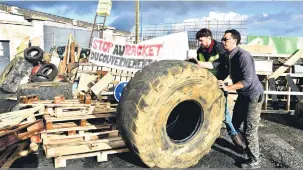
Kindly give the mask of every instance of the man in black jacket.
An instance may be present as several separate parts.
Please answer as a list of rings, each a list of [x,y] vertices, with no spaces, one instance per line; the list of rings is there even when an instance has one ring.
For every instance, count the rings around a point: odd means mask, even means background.
[[[258,126],[260,118],[262,103],[263,105],[263,94],[264,90],[262,85],[260,82],[256,73],[254,60],[250,53],[238,47],[239,42],[240,44],[241,38],[240,33],[236,30],[232,29],[226,31],[222,40],[224,48],[229,54],[229,59],[219,58],[218,60],[211,62],[198,62],[199,66],[206,68],[211,69],[215,68],[222,64],[227,65],[229,69],[229,74],[234,84],[226,86],[221,82],[219,82],[219,87],[226,91],[231,91],[236,90],[238,94],[238,97],[234,107],[232,123],[237,131],[239,130],[241,124],[244,122],[243,131],[245,138],[246,148],[245,150],[247,154],[249,159],[240,165],[243,168],[260,168],[259,148],[258,135]]]
[[[208,29],[204,28],[202,29],[196,33],[196,38],[199,42],[201,46],[197,51],[197,60],[200,62],[213,62],[217,60],[221,60],[227,59],[228,55],[226,50],[224,48],[222,43],[218,42],[212,38],[212,32]],[[240,135],[238,133],[235,129],[232,123],[232,121],[228,108],[228,102],[227,98],[229,93],[224,91],[224,94],[226,98],[225,111],[225,122],[227,130],[232,140],[235,144],[238,147],[242,149],[246,146],[245,145],[241,139]],[[209,69],[210,73],[211,72],[215,75],[218,80],[225,80],[227,77],[229,73],[227,66],[223,64],[218,64],[217,68]]]

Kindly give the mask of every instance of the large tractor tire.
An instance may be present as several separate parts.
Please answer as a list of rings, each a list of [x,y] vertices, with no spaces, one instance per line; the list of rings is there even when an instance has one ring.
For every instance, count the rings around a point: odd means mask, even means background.
[[[220,135],[220,131],[224,117],[225,102],[225,98],[222,90],[218,88],[217,81],[214,75],[205,69],[199,68],[193,63],[182,61],[165,61],[167,60],[153,63],[139,71],[129,82],[123,91],[118,107],[117,124],[122,137],[130,150],[137,154],[147,166],[155,168],[186,168],[195,165],[203,156],[209,152],[216,139]]]
[[[53,100],[55,96],[64,96],[66,100],[67,99],[71,99],[73,98],[72,89],[72,83],[66,82],[39,82],[35,83],[31,83],[20,85],[17,92],[17,99],[20,100],[20,96],[37,95],[40,101],[41,100]]]

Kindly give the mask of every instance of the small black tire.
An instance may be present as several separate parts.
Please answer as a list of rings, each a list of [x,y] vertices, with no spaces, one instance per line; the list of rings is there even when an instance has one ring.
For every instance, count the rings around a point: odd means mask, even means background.
[[[43,51],[40,47],[36,46],[31,46],[33,47],[26,48],[24,51],[24,58],[29,62],[33,64],[35,64],[40,61],[42,61],[43,57]],[[38,52],[34,55],[31,55],[32,51],[33,52],[35,51]]]
[[[57,68],[54,64],[50,63],[49,64],[45,64],[40,67],[37,73],[38,76],[38,74],[41,75],[47,75],[50,80],[52,80],[56,77],[58,73],[58,69]],[[47,74],[48,69],[49,70],[53,70],[51,72]]]
[[[117,125],[124,141],[131,151],[138,155],[147,166],[155,168],[187,168],[197,164],[202,157],[209,152],[216,139],[220,136],[220,132],[224,118],[225,103],[226,99],[222,91],[218,86],[216,77],[206,69],[200,68],[195,64],[185,61],[168,61],[163,60],[158,62],[154,62],[137,72],[124,89],[118,105],[117,114]],[[170,123],[171,116],[173,116]]]
[[[31,83],[20,85],[17,92],[17,99],[20,100],[20,96],[37,95],[40,101],[41,100],[53,100],[55,96],[64,96],[66,100],[67,99],[71,99],[73,98],[72,89],[72,83],[66,82],[39,82],[35,83]]]
[[[41,74],[36,73],[38,74],[34,74],[31,78],[31,82],[49,82],[53,80],[47,75]]]

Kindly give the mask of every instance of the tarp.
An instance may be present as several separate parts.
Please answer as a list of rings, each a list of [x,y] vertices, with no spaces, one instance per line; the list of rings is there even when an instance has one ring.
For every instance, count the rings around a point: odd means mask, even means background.
[[[290,37],[266,36],[248,36],[247,39],[247,45],[269,45],[273,46],[273,53],[278,54],[287,54],[291,55],[292,54],[298,49],[302,48],[303,46],[303,37]]]

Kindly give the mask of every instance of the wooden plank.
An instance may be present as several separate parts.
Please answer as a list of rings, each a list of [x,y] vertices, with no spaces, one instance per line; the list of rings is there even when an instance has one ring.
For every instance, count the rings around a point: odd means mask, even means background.
[[[96,136],[108,134],[116,134],[120,131],[116,130],[110,130],[112,131],[98,132],[92,133],[76,134],[71,134],[67,136],[62,135],[60,136],[53,136],[53,137],[49,135],[48,137],[47,135],[47,139],[50,140],[62,140],[67,139],[78,138],[87,137]],[[116,136],[111,136],[114,137],[118,137]],[[71,145],[73,144],[71,143],[70,143]]]
[[[290,67],[294,64],[302,57],[303,57],[303,48],[301,48],[301,49],[297,51],[285,62],[283,66],[281,66],[272,74],[267,78],[269,79],[273,78],[274,80],[276,79]]]
[[[268,94],[283,95],[294,95],[298,96],[298,95],[302,96],[303,94],[303,92],[295,92],[281,91],[264,91],[264,94]]]
[[[63,148],[67,145],[70,146],[87,145],[92,145],[100,143],[109,143],[115,141],[119,141],[123,139],[120,137],[113,137],[115,138],[111,138],[101,139],[97,138],[96,140],[84,141],[84,140],[76,142],[69,143],[67,144],[63,144],[59,142],[61,142],[68,139],[65,139],[61,141],[59,140],[57,140],[58,144],[46,144],[46,145],[48,149],[51,148]],[[50,141],[54,143],[55,141],[56,140],[52,141]]]
[[[92,92],[96,95],[100,95],[99,94],[102,90],[108,86],[108,84],[112,82],[113,80],[114,82],[114,76],[112,76],[112,74],[108,72],[105,76],[101,79],[92,87],[91,88]]]
[[[294,82],[291,76],[289,75],[287,75],[286,78],[287,81],[292,90],[292,91],[296,92],[300,92],[300,91]],[[302,96],[298,95],[296,95],[297,99],[301,101],[303,98]]]
[[[264,105],[264,109],[267,110],[268,102],[268,94],[265,94],[265,100]],[[269,84],[267,79],[265,79],[265,91],[268,91],[269,89]]]
[[[87,86],[90,82],[95,81],[97,77],[96,75],[92,75],[83,73],[84,74],[81,74],[77,90],[79,91],[83,91],[87,92],[85,91],[89,90],[89,87]]]
[[[26,106],[38,106],[53,107],[87,107],[92,106],[103,105],[116,106],[119,104],[109,104],[103,103],[105,104],[99,103],[86,104],[78,103],[74,103],[76,104],[72,103],[68,104],[69,103],[53,104],[40,104],[34,103],[30,103],[28,104],[20,104],[21,107]]]
[[[24,125],[21,126],[16,129],[4,132],[5,133],[0,134],[0,137],[13,133],[17,132],[18,131],[28,127],[35,124],[40,122],[41,121],[43,120],[41,119],[39,120],[38,120],[34,122]]]
[[[7,161],[4,161],[6,162],[2,165],[1,170],[2,168],[4,169],[8,169],[17,158],[19,158],[19,155],[24,148],[28,145],[28,142],[26,141],[22,143],[18,146],[18,147],[10,157]]]
[[[38,111],[43,107],[36,107],[28,109],[27,109],[10,112],[0,114],[2,115],[0,116],[4,118],[2,119],[1,117],[0,122],[0,128],[4,128],[5,127],[19,124],[23,120],[30,116],[34,115],[34,113]],[[5,119],[5,117],[10,118],[8,117],[12,116],[10,120]]]
[[[44,117],[47,123],[48,122],[54,122],[61,121],[76,120],[87,119],[102,118],[110,117],[114,117],[117,115],[111,114],[97,114],[93,115],[89,115],[77,116],[67,117],[57,118],[49,116],[50,115],[45,115]]]
[[[108,160],[108,155],[110,154],[114,154],[126,152],[129,152],[129,149],[125,148],[121,149],[117,149],[106,151],[96,152],[81,154],[72,155],[56,157],[55,160],[55,168],[64,167],[66,167],[66,161],[72,159],[76,159],[89,157],[93,157],[97,156],[97,162],[103,162]]]
[[[51,130],[47,130],[44,132],[40,132],[43,133],[48,133],[61,132],[75,130],[89,130],[104,129],[110,128],[111,124],[108,124],[104,125],[94,125],[82,126],[72,127],[64,128],[56,129],[54,126],[56,125],[53,125],[53,129]]]
[[[96,111],[91,111],[93,110],[89,111],[85,110],[81,111],[74,111],[62,112],[58,112],[56,113],[56,117],[59,118],[73,116],[78,116],[85,115],[83,116],[95,114],[98,113],[98,114],[103,113],[113,113],[117,111],[117,109],[113,108],[108,108],[106,109],[96,109]]]
[[[54,147],[48,148],[46,145],[46,157],[48,158],[61,156],[66,155],[83,153],[90,152],[98,151],[103,150],[113,149],[126,146],[124,145],[126,144],[122,141],[124,140],[119,140],[115,141],[112,141],[108,143],[101,143],[91,144],[87,144],[72,146],[66,145],[58,147]]]
[[[6,150],[5,148],[5,150],[0,156],[0,164],[5,161],[7,157],[11,154],[13,150],[14,150],[19,146],[16,144],[14,145],[9,146]]]

